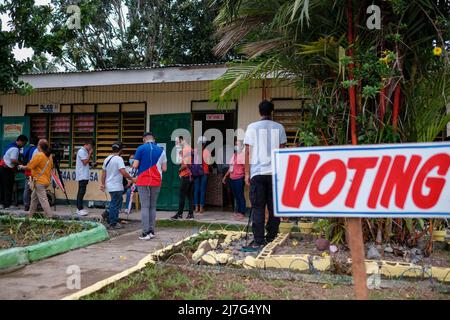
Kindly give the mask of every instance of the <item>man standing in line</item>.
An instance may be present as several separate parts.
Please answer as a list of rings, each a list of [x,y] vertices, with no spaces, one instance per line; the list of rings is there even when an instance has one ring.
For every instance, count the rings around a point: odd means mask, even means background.
[[[24,153],[23,160],[24,158],[23,164],[26,165],[30,162],[33,157],[38,151],[37,145],[39,141],[38,137],[34,135],[33,134],[30,138],[30,145],[26,149]],[[32,193],[28,182],[26,181],[24,185],[23,199],[24,207],[24,211],[29,211],[30,207],[31,197],[31,193]],[[28,179],[30,179],[31,175],[31,170],[26,170],[25,169],[24,174],[27,178]]]
[[[177,213],[171,217],[171,220],[177,220],[182,219],[182,215],[184,210],[186,196],[188,199],[188,203],[189,207],[188,212],[188,216],[185,218],[189,220],[194,220],[193,205],[193,188],[194,184],[192,174],[190,168],[189,168],[192,163],[192,149],[188,143],[184,139],[181,135],[178,139],[179,139],[179,144],[181,148],[180,154],[181,158],[181,165],[179,171],[179,175],[181,182],[179,194],[179,205]]]
[[[131,181],[135,180],[126,171],[124,162],[121,156],[123,145],[121,142],[115,142],[112,146],[112,150],[113,154],[107,157],[104,161],[102,173],[100,190],[105,192],[105,188],[109,192],[111,199],[108,212],[109,222],[111,229],[122,229],[123,227],[119,221],[119,212],[122,204],[124,188],[123,181],[123,177]]]
[[[273,149],[284,148],[287,141],[286,133],[282,125],[271,120],[274,107],[273,103],[263,100],[259,105],[260,120],[252,123],[248,126],[245,134],[244,143],[246,147],[245,154],[245,183],[250,186],[250,199],[253,210],[252,228],[254,239],[251,245],[255,250],[261,249],[265,244],[274,240],[278,233],[280,219],[274,217],[273,206],[272,181],[272,170],[271,155]],[[265,212],[266,206],[269,213],[269,216],[266,228],[267,233],[265,236]]]
[[[77,206],[77,214],[80,216],[85,216],[89,213],[84,209],[83,202],[89,180],[90,179],[89,164],[90,159],[93,153],[93,141],[86,142],[78,151],[76,158],[76,181],[78,181]]]
[[[15,141],[6,146],[4,152],[2,161],[0,163],[0,208],[10,210],[17,209],[17,207],[11,205],[15,180],[15,176],[19,162],[20,149],[28,143],[28,138],[24,135],[20,135]]]
[[[167,171],[167,158],[164,149],[156,144],[153,134],[150,131],[143,134],[143,140],[144,144],[138,147],[135,154],[133,164],[133,168],[137,169],[137,176],[136,185],[138,189],[141,208],[141,215],[143,231],[139,239],[144,240],[149,240],[155,237],[156,208],[158,196],[161,188],[162,180],[162,172]]]

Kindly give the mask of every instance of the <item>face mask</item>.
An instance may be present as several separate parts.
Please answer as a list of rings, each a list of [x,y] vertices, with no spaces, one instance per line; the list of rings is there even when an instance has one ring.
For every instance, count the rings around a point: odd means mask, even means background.
[[[238,146],[235,146],[234,149],[234,151],[240,153],[241,152],[243,148]]]
[[[130,166],[131,165],[133,165],[134,159],[129,159]]]

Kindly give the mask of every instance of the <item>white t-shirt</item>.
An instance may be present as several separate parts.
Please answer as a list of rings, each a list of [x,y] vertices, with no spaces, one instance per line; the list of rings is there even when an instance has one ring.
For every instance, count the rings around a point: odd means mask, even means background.
[[[89,159],[89,154],[87,150],[83,147],[82,146],[77,153],[76,162],[76,181],[87,180],[89,180],[89,164],[84,165],[82,161],[83,160]]]
[[[286,133],[284,127],[280,124],[271,120],[261,120],[250,124],[247,128],[244,139],[244,144],[251,146],[250,163],[250,170],[251,178],[257,175],[268,175],[272,174],[272,167],[271,158],[272,150],[279,148],[281,144],[285,144],[287,141]]]
[[[12,164],[12,160],[17,160],[19,157],[19,153],[20,153],[19,149],[15,147],[12,147],[8,149],[3,158],[3,159],[5,163],[9,168],[13,168],[15,166]]]
[[[125,169],[125,165],[122,157],[115,155],[110,155],[105,159],[102,167],[106,172],[106,177],[105,186],[108,192],[124,191],[123,182],[123,177],[119,170],[121,169]],[[106,168],[106,163],[108,165]]]

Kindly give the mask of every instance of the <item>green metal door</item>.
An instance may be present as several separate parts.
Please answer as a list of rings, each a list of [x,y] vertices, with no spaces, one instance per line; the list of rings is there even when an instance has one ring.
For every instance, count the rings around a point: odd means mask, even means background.
[[[27,116],[23,116],[21,117],[0,117],[0,148],[1,156],[3,156],[3,149],[10,143],[16,140],[19,135],[23,134],[30,138],[30,118]],[[16,174],[15,180],[16,184],[14,194],[14,202],[17,204],[22,202],[22,198],[24,185],[25,181],[25,177],[23,173]]]
[[[0,117],[0,148],[2,156],[3,154],[3,148],[7,146],[10,143],[16,140],[17,137],[21,134],[25,134],[28,138],[30,134],[30,118],[27,116],[20,117]]]
[[[178,195],[180,183],[178,172],[179,165],[172,162],[171,153],[175,145],[175,141],[172,141],[171,137],[174,130],[179,129],[187,129],[190,133],[191,129],[191,113],[183,113],[181,114],[176,114],[154,115],[150,116],[150,129],[155,136],[157,144],[166,144],[167,166],[167,171],[163,175],[162,187],[158,198],[157,209],[160,210],[176,210],[178,207]]]

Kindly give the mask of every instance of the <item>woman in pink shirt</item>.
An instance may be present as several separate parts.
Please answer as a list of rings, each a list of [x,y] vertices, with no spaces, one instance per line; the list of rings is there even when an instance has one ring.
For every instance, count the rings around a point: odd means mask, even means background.
[[[236,219],[241,220],[245,218],[246,208],[246,203],[244,195],[245,177],[245,155],[243,142],[239,139],[236,143],[234,153],[230,160],[229,164],[230,164],[228,172],[225,175],[222,181],[225,185],[228,175],[230,178],[231,186],[233,194],[236,200],[237,206],[237,213],[235,216]]]

